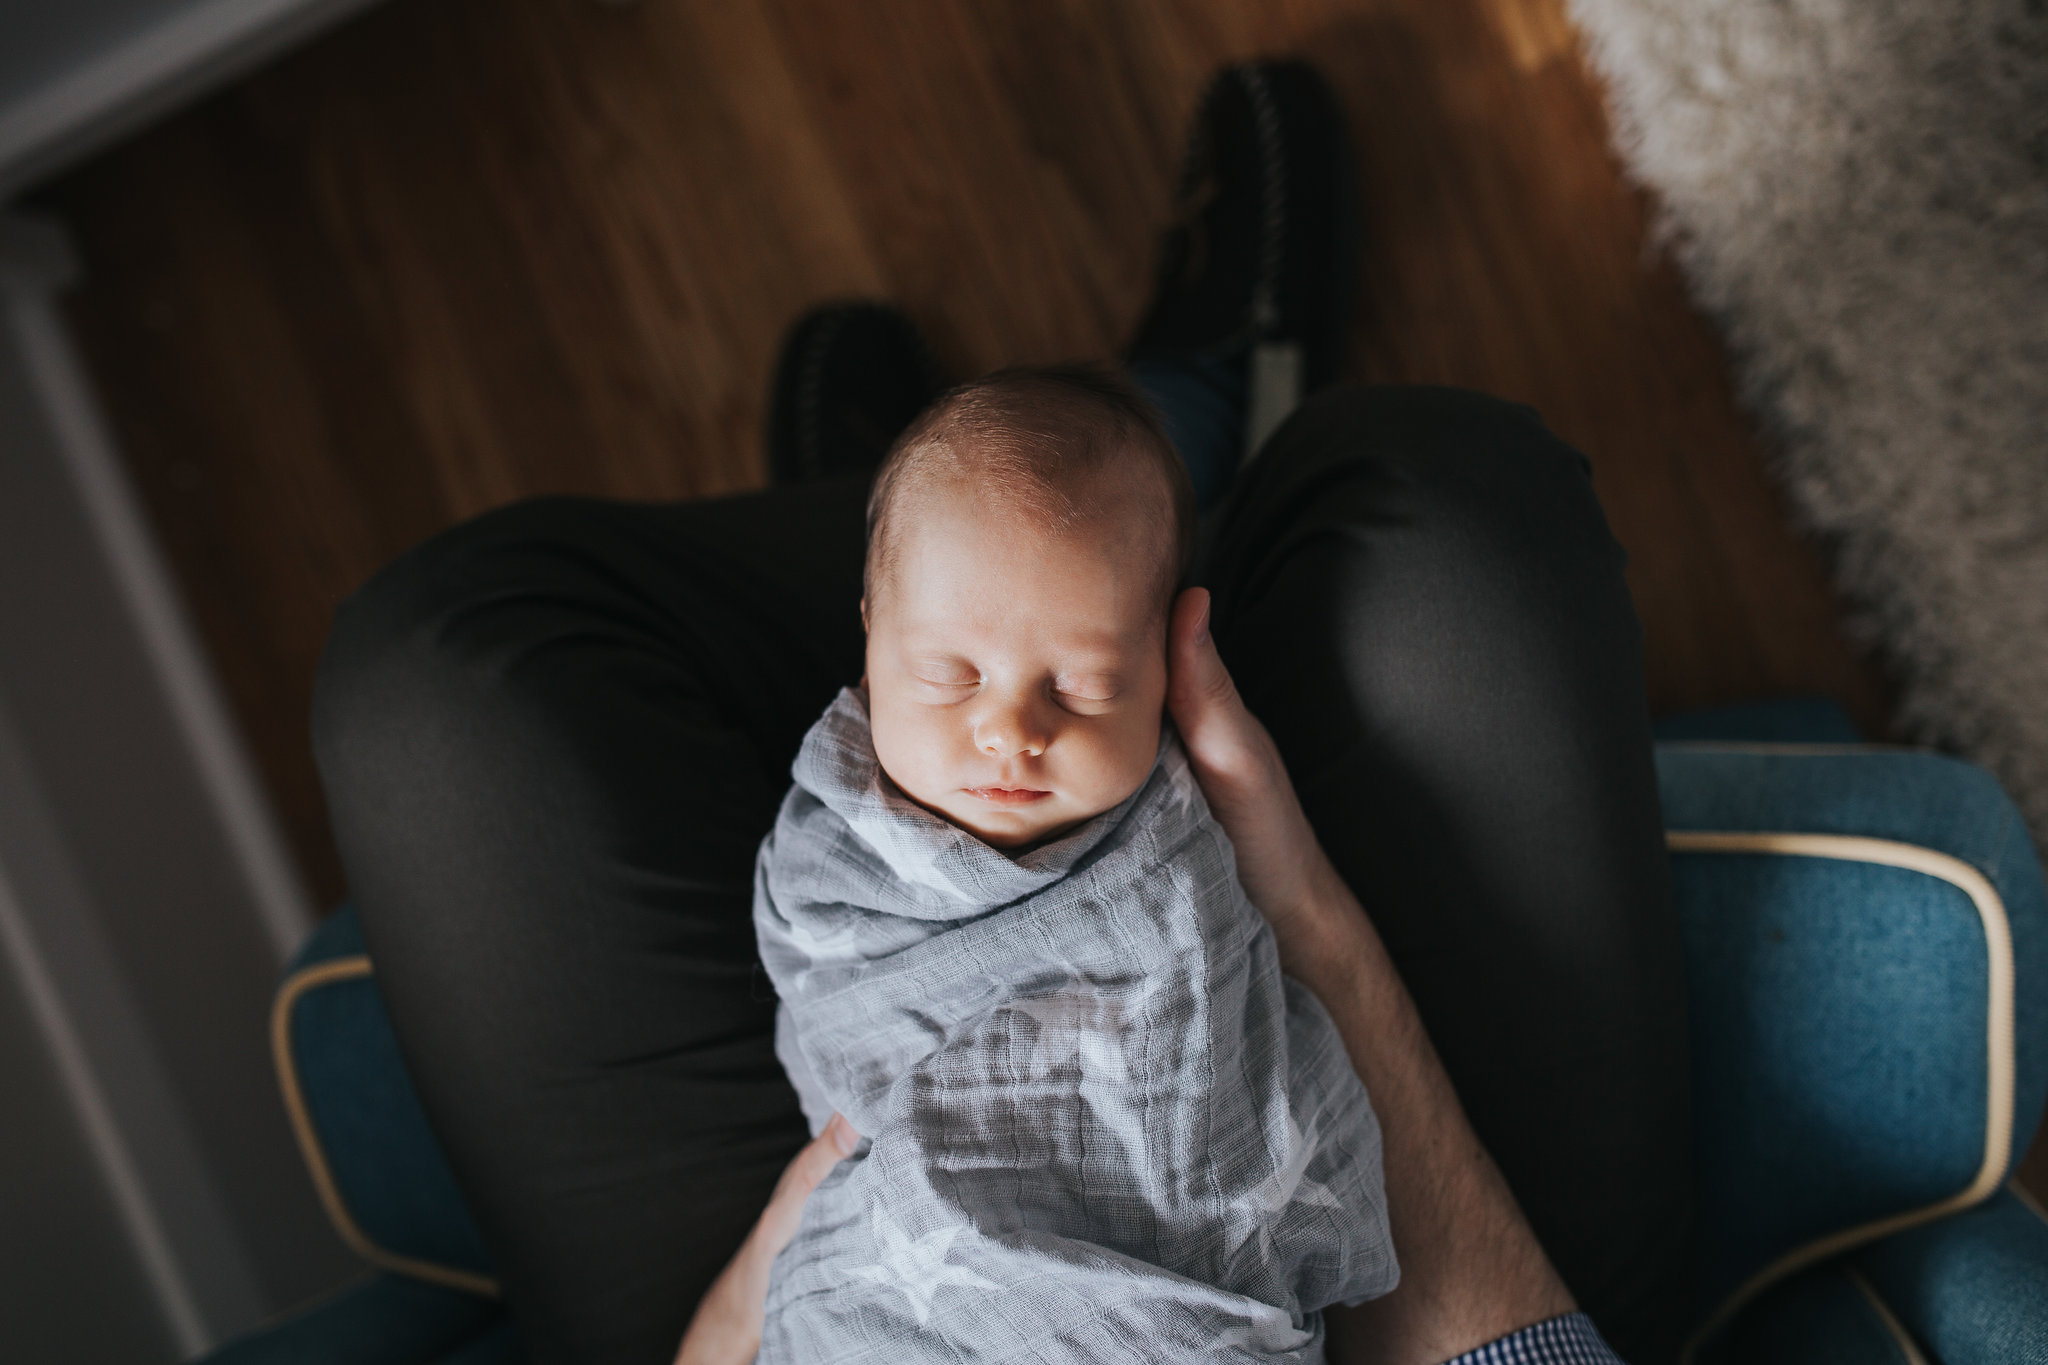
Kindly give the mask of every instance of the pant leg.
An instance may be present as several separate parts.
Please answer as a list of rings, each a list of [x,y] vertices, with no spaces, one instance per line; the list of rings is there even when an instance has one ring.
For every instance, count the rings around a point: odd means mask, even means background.
[[[339,610],[315,696],[315,745],[340,848],[408,1066],[478,1218],[524,1340],[535,1361],[668,1361],[699,1297],[749,1228],[806,1130],[772,1047],[773,990],[759,973],[750,913],[754,851],[775,816],[801,736],[841,685],[859,678],[862,488],[842,486],[667,507],[561,500],[515,505],[450,531],[391,565]]]
[[[1240,355],[1189,359],[1153,355],[1134,359],[1128,367],[1128,375],[1159,413],[1163,425],[1188,469],[1198,509],[1207,512],[1227,495],[1242,459],[1246,422],[1246,356]]]
[[[1532,411],[1472,393],[1431,389],[1340,389],[1310,400],[1246,470],[1206,556],[1221,649],[1253,711],[1271,728],[1323,843],[1383,935],[1471,1118],[1569,1285],[1624,1356],[1643,1365],[1671,1358],[1685,1316],[1691,1221],[1689,1090],[1680,958],[1654,776],[1636,616],[1583,458],[1546,431]]]

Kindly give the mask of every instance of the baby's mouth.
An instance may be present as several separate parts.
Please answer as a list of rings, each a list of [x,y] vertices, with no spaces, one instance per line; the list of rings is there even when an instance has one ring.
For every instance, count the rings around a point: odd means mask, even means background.
[[[968,794],[988,803],[998,805],[1020,805],[1029,804],[1051,796],[1052,791],[1024,788],[1000,787],[976,787],[965,789]]]

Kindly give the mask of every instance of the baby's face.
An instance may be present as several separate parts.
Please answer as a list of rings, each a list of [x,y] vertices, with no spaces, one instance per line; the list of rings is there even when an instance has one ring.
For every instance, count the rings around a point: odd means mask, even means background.
[[[868,626],[866,670],[874,744],[883,769],[912,799],[996,847],[1010,849],[1042,841],[1118,804],[1143,782],[1156,758],[1166,686],[1165,615],[1158,600],[1158,548],[1146,533],[1118,534],[1120,517],[1106,516],[1063,534],[1047,533],[1016,512],[977,506],[968,495],[934,490],[896,532],[895,561],[864,608]]]

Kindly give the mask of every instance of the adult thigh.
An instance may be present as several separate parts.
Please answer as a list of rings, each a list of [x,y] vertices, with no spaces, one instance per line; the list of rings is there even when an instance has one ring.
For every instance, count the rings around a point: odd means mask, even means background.
[[[1351,389],[1328,393],[1300,411],[1245,474],[1207,557],[1220,647],[1251,707],[1272,730],[1322,842],[1384,937],[1472,1120],[1569,1285],[1626,1357],[1644,1362],[1669,1358],[1685,1319],[1691,1198],[1688,1078],[1682,974],[1655,784],[1636,617],[1623,579],[1624,556],[1607,529],[1582,457],[1551,435],[1530,410],[1474,394],[1442,389]]]
[[[519,504],[452,530],[395,562],[340,608],[318,678],[313,735],[343,859],[408,1066],[477,1217],[528,1349],[536,1360],[667,1361],[701,1293],[743,1237],[805,1130],[772,1047],[773,991],[758,973],[750,910],[753,857],[789,782],[788,767],[807,725],[860,669],[861,489],[847,487],[667,507],[561,500]]]

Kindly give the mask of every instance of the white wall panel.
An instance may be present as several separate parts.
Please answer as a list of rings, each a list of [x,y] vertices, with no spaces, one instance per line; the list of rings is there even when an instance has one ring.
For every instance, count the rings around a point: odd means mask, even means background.
[[[267,1007],[283,954],[311,924],[303,893],[170,580],[136,506],[55,311],[65,256],[53,231],[0,218],[0,960],[33,1038],[11,1035],[0,1049],[33,1046],[66,1111],[33,1115],[36,1132],[73,1132],[76,1160],[43,1170],[0,1164],[0,1208],[84,1165],[96,1174],[98,1197],[79,1208],[79,1237],[102,1236],[108,1209],[166,1340],[185,1355],[344,1280],[360,1269],[326,1226],[282,1112],[267,1052]],[[23,1359],[11,1337],[29,1324],[0,1312],[0,1359]]]
[[[372,2],[368,0],[0,0],[0,200],[192,97]]]

